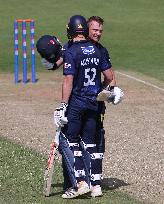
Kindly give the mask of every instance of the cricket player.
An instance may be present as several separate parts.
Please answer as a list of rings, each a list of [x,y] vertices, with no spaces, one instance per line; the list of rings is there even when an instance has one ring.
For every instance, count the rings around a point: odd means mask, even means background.
[[[96,158],[94,162],[98,162],[96,168],[99,169],[99,174],[95,174],[98,178],[93,178],[94,174],[92,175],[91,184],[92,184],[90,189],[91,191],[91,195],[94,197],[102,195],[101,187],[100,183],[102,176],[102,162],[103,154],[105,150],[104,134],[105,132],[103,128],[102,117],[99,116],[104,113],[105,113],[105,108],[104,103],[100,102],[98,103],[98,108],[97,127],[97,133],[94,134],[96,134],[95,141],[97,148],[98,153],[100,158]],[[103,20],[99,17],[94,17],[96,16],[92,17],[88,20],[90,38],[92,38],[92,41],[99,50],[104,59],[104,64],[106,64],[105,66],[109,68],[113,78],[112,83],[112,85],[110,82],[110,87],[114,88],[115,82],[114,74],[112,70],[112,64],[111,66],[109,55],[106,49],[100,44],[98,42],[100,39],[102,32]],[[56,37],[50,36],[43,37],[51,43],[48,43],[48,48],[46,48],[42,49],[42,53],[48,49],[49,49],[49,53],[44,55],[42,54],[43,59],[42,64],[49,69],[53,69],[54,70],[60,66],[63,63],[62,58],[61,52],[54,53],[59,49],[58,48],[58,43],[60,44]],[[68,31],[68,37],[70,37],[71,41],[64,47],[67,48],[71,47],[74,43],[73,39],[72,39],[70,34]],[[71,182],[65,182],[67,183],[65,187],[65,188],[69,187],[69,186]],[[65,69],[69,68],[69,64],[65,64]],[[85,73],[87,78],[88,76],[89,78],[89,74]],[[92,81],[92,77],[87,79]],[[54,50],[49,48],[51,47],[56,49]],[[88,39],[88,37],[85,33],[85,37],[87,37]],[[87,62],[83,62],[84,65]],[[120,95],[118,98],[121,99]],[[66,192],[69,193],[68,189]],[[51,57],[48,58],[48,56],[51,56]],[[50,55],[50,53],[54,54]],[[55,43],[53,41],[54,39]]]
[[[68,47],[64,53],[64,71],[63,69],[64,78],[62,90],[61,106],[55,110],[55,117],[56,125],[61,127],[63,118],[67,117],[68,123],[63,127],[61,136],[59,142],[60,150],[66,167],[72,184],[72,187],[67,190],[62,196],[64,198],[73,198],[89,192],[92,186],[100,185],[100,171],[97,160],[101,158],[102,154],[97,152],[97,148],[95,142],[97,118],[99,114],[99,105],[96,99],[98,94],[102,91],[101,72],[104,76],[104,87],[108,86],[113,79],[111,70],[101,52],[94,44],[87,40],[88,34],[88,28],[86,19],[83,16],[77,15],[70,18],[67,29],[67,36],[72,40],[72,44]],[[75,180],[70,172],[70,165],[68,165],[69,161],[72,165],[72,169],[74,169],[74,172]],[[81,148],[81,143],[85,145]],[[74,164],[70,162],[74,160]],[[67,156],[68,160],[65,159]]]

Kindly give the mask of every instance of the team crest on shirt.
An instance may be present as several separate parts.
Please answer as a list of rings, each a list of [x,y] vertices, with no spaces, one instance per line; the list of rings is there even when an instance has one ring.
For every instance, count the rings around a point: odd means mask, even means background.
[[[67,68],[65,69],[70,68],[71,68],[71,64],[65,63],[64,64],[64,68]]]
[[[87,47],[81,47],[81,48],[83,52],[83,54],[89,55],[93,55],[91,54],[95,53],[94,47],[93,46],[89,46]]]

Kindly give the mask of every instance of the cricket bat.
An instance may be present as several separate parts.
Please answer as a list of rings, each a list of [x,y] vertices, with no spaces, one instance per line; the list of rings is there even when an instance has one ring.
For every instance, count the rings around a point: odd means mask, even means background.
[[[99,93],[96,100],[99,101],[105,101],[112,102],[114,98],[115,95],[114,94],[112,91],[109,91],[104,89],[104,90]]]
[[[50,194],[51,190],[52,179],[53,177],[54,167],[54,160],[57,159],[58,159],[58,150],[57,150],[59,142],[59,137],[61,129],[61,127],[59,127],[56,129],[56,133],[55,138],[52,144],[51,150],[48,158],[47,165],[44,176],[44,181],[43,192],[43,196],[44,194],[47,198]]]

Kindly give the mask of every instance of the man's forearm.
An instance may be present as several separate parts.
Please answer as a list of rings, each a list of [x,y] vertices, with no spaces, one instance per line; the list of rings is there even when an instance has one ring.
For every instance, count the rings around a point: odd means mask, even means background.
[[[113,79],[113,73],[111,69],[108,69],[103,72],[104,78],[104,83],[103,81],[104,87],[105,87],[109,85],[112,81]]]
[[[115,74],[112,68],[111,70],[113,77],[113,78],[109,85],[112,86],[116,86],[116,81]]]
[[[61,56],[57,62],[56,63],[58,69],[63,63],[63,58]]]
[[[68,103],[72,90],[73,78],[73,76],[71,75],[67,75],[69,76],[65,76],[62,88],[62,102]]]

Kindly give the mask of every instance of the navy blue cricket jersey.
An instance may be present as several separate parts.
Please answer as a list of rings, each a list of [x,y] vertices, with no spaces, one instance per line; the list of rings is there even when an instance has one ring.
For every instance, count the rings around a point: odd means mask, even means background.
[[[102,55],[104,59],[105,61],[106,59],[106,63],[107,63],[109,68],[113,67],[112,66],[110,57],[108,52],[106,48],[99,43],[97,43],[95,44],[97,48],[98,48]]]
[[[85,40],[86,41],[82,41],[71,43],[66,46],[65,45],[66,49],[64,52],[64,65],[63,74],[66,75],[72,75],[74,76],[73,85],[72,95],[76,97],[81,98],[82,100],[86,99],[92,101],[96,101],[96,98],[98,94],[102,89],[101,76],[101,72],[110,69],[111,65],[109,62],[108,56],[104,56],[107,54],[105,52],[100,49],[100,47],[96,46],[89,41]]]
[[[112,65],[109,53],[107,49],[101,44],[97,42],[97,43],[94,44],[99,50],[100,51],[102,56],[103,56],[104,60],[106,60],[106,63],[109,68],[113,67],[112,66]],[[68,41],[65,45],[64,43],[63,50],[63,54],[64,56],[64,51],[70,47],[72,47],[70,46],[74,43],[72,41]]]

